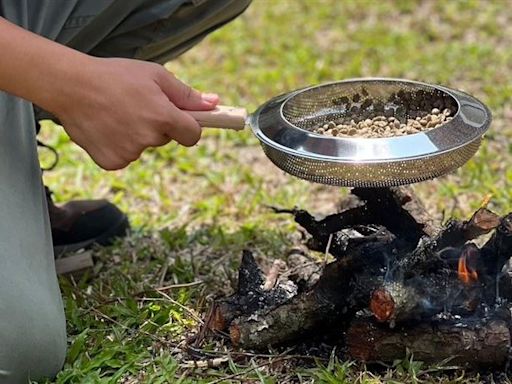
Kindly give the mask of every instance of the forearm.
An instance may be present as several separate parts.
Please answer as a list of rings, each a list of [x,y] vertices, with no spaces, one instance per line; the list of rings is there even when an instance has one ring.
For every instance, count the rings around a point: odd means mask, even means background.
[[[25,30],[0,17],[0,89],[7,92],[30,101],[51,112],[55,109],[60,101],[66,97],[66,87],[80,87],[79,69],[88,64],[88,56]]]
[[[144,149],[163,145],[172,140],[187,146],[195,145],[201,135],[201,128],[196,120],[185,111],[211,110],[219,103],[219,97],[214,94],[202,94],[178,80],[161,65],[136,60],[92,57],[53,42],[16,26],[0,18],[0,89],[28,100],[49,112],[57,118],[73,141],[87,151],[97,164],[106,169],[120,169],[138,158]]]

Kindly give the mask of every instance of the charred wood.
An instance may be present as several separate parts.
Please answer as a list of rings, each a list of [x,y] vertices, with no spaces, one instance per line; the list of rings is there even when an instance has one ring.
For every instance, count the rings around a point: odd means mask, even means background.
[[[350,255],[327,265],[318,281],[309,291],[296,295],[287,302],[272,309],[259,311],[236,318],[230,326],[229,331],[233,344],[246,348],[257,349],[265,348],[271,345],[280,345],[285,344],[300,337],[311,335],[315,329],[339,325],[339,320],[345,318],[348,322],[357,311],[367,307],[369,294],[378,286],[382,284],[385,265],[387,261],[385,255],[389,242],[363,244]]]
[[[415,243],[423,236],[435,237],[439,230],[439,226],[427,211],[424,206],[414,193],[413,188],[406,186],[401,187],[379,188],[353,188],[352,193],[367,203],[368,209],[375,213],[379,220],[378,223],[385,226],[392,232],[398,236],[407,238],[410,242]]]
[[[240,268],[237,292],[231,297],[216,302],[206,325],[212,330],[228,330],[232,343],[243,348],[260,349],[284,344],[332,331],[347,331],[347,341],[351,356],[366,361],[403,359],[408,348],[412,351],[415,359],[433,363],[455,355],[455,362],[465,365],[502,365],[506,359],[511,342],[508,326],[512,324],[506,301],[503,306],[507,315],[501,319],[496,316],[495,291],[498,286],[505,298],[512,300],[512,263],[507,264],[502,283],[497,285],[495,279],[512,255],[512,214],[502,218],[482,207],[467,221],[451,220],[443,227],[437,226],[410,188],[353,189],[351,197],[344,202],[343,211],[319,220],[305,211],[274,209],[279,213],[292,214],[296,220],[311,236],[306,243],[309,249],[332,254],[337,259],[324,267],[307,257],[307,250],[295,249],[287,255],[287,269],[283,272],[281,262],[274,263],[269,275],[262,272],[249,252],[244,252]],[[470,240],[493,231],[493,235],[481,250]],[[373,314],[373,319],[357,318],[362,312]]]
[[[436,324],[425,322],[408,327],[393,330],[380,326],[368,318],[354,320],[347,332],[346,340],[349,354],[352,358],[366,362],[391,362],[406,357],[408,350],[412,353],[415,360],[430,363],[438,363],[449,359],[449,365],[458,365],[468,367],[496,367],[503,366],[507,360],[511,343],[509,324],[502,320],[492,320],[466,319],[455,321],[442,321]]]
[[[447,225],[441,230],[435,238],[424,237],[420,240],[416,249],[400,258],[396,265],[396,269],[404,272],[406,278],[417,274],[428,273],[438,270],[446,263],[440,257],[440,253],[447,248],[458,248],[463,246],[466,242],[491,231],[499,225],[501,226],[499,216],[484,208],[477,211],[469,220],[463,222],[454,220],[449,221]]]
[[[265,284],[267,278],[258,266],[251,252],[244,249],[241,264],[239,270],[238,287],[235,294],[225,299],[215,302],[214,305],[206,322],[209,329],[215,331],[224,331],[234,319],[240,316],[253,313],[264,308],[271,309],[285,302],[296,294],[297,288],[295,284],[288,280],[281,281],[270,289],[266,289]]]
[[[474,239],[490,232],[500,225],[500,217],[493,212],[485,208],[481,208],[474,213],[470,219],[466,221],[450,220],[436,240],[437,244],[436,248],[440,250],[446,247],[457,247],[462,245],[467,241]]]
[[[397,245],[412,251],[422,236],[434,236],[439,230],[421,203],[415,196],[411,189],[406,187],[395,187],[393,188],[378,188],[372,189],[356,188],[352,190],[352,194],[357,197],[363,202],[356,205],[352,198],[347,204],[354,207],[318,220],[306,211],[296,209],[290,210],[273,208],[276,213],[286,213],[294,215],[295,221],[305,229],[312,237],[308,243],[308,247],[313,250],[324,251],[332,234],[331,249],[331,254],[336,257],[343,257],[351,239],[358,236],[357,231],[370,232],[376,228],[384,228],[398,238],[402,244]]]
[[[484,298],[483,285],[478,282],[464,283],[451,273],[445,270],[443,273],[426,276],[420,276],[412,278],[403,283],[398,281],[386,282],[372,292],[369,308],[378,322],[389,324],[391,329],[398,323],[416,321],[431,318],[436,315],[445,312],[455,315],[470,315],[475,312]]]
[[[502,218],[501,218],[500,222],[492,236],[482,249],[483,258],[485,261],[487,275],[494,275],[500,273],[502,268],[512,255],[512,213],[510,213]]]
[[[290,280],[294,282],[298,287],[298,291],[301,292],[308,290],[319,280],[322,272],[322,267],[319,263],[314,261],[309,257],[307,256],[307,252],[302,249],[294,248],[288,252],[287,258],[287,262],[289,269],[287,273]]]

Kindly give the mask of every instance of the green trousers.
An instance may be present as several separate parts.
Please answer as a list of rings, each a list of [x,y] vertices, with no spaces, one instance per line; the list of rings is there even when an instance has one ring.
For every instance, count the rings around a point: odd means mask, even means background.
[[[67,343],[64,311],[55,271],[50,228],[36,148],[34,107],[29,102],[0,91],[0,383],[16,384],[55,376],[64,364]],[[251,0],[0,0],[0,16],[33,32],[92,55],[104,57],[125,57],[164,62],[177,56],[194,45],[210,32],[234,18],[245,10]]]

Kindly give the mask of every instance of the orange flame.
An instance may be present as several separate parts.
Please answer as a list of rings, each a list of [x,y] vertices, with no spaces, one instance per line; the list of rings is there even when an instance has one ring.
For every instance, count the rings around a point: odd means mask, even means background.
[[[477,271],[471,268],[468,264],[468,259],[473,254],[468,250],[464,250],[461,255],[458,261],[458,278],[465,284],[470,284],[478,281],[478,275]]]

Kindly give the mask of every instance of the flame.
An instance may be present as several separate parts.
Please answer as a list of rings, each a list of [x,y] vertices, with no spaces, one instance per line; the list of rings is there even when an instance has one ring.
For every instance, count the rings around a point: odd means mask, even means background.
[[[458,278],[465,284],[470,284],[478,281],[478,275],[477,271],[471,268],[468,264],[468,258],[473,254],[469,251],[463,251],[458,261]]]

